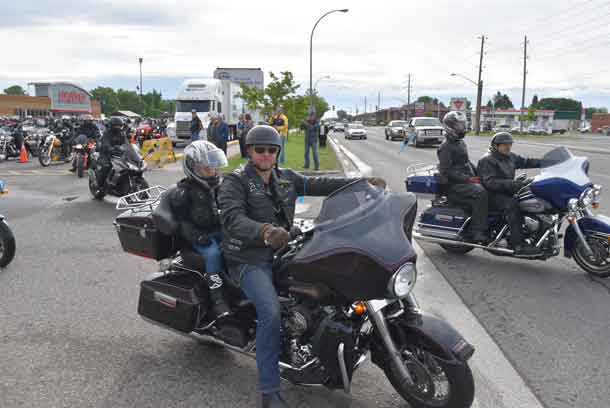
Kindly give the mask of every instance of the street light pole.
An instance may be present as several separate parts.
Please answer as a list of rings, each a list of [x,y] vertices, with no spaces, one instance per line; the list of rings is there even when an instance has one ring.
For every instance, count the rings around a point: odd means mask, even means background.
[[[458,76],[468,81],[477,86],[477,94],[476,111],[475,115],[476,125],[476,133],[478,136],[480,132],[480,128],[479,121],[480,123],[481,104],[483,83],[480,77],[478,83],[471,79],[461,74],[457,73],[451,73],[451,76]]]
[[[336,10],[332,10],[324,14],[317,20],[312,29],[310,37],[310,70],[309,81],[310,103],[310,107],[309,112],[315,112],[314,98],[313,89],[313,83],[312,74],[313,66],[312,62],[313,48],[313,37],[315,29],[320,21],[325,17],[330,14],[336,12],[340,12],[344,13],[348,12],[348,9],[338,9]]]
[[[329,79],[331,78],[330,75],[326,75],[324,76],[323,76],[319,78],[315,81],[313,89],[315,90],[317,89],[317,85],[319,81],[325,79]]]
[[[140,84],[139,88],[140,94],[140,99],[142,99],[142,66],[143,58],[140,57],[139,59],[140,71]]]

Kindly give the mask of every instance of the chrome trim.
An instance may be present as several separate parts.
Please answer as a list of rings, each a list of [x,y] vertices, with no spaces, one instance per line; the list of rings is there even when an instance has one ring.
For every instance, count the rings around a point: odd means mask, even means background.
[[[354,365],[354,370],[355,370],[361,366],[367,359],[367,354],[364,354],[360,356],[358,360]]]
[[[505,224],[498,234],[497,235],[493,242],[492,241],[489,245],[490,247],[494,247],[502,238],[508,229],[508,224]]]
[[[415,311],[420,310],[420,307],[418,302],[413,292],[410,292],[404,299],[405,303],[406,302],[410,309]]]
[[[459,231],[461,231],[462,228],[447,227],[438,225],[423,223],[418,223],[417,225],[418,227],[422,226],[425,227],[429,227],[443,229]],[[468,217],[465,222],[471,218],[469,217]]]
[[[573,226],[578,238],[586,253],[586,255],[590,257],[593,256],[593,252],[590,247],[582,231],[579,226],[577,221],[575,221],[575,222],[571,224]]]
[[[338,361],[341,372],[344,391],[346,394],[350,394],[351,383],[348,376],[347,371],[346,362],[345,364],[344,347],[345,349],[344,343],[340,343],[338,347],[337,354]]]
[[[378,312],[387,306],[397,301],[396,299],[373,299],[375,300],[370,300],[366,302],[365,302],[367,307],[367,311],[372,311],[370,312],[376,313]]]
[[[414,231],[413,236],[414,239],[422,241],[435,243],[439,244],[458,245],[466,246],[476,248],[498,252],[505,254],[510,255],[514,254],[514,251],[509,249],[492,247],[461,241],[455,241],[446,239],[424,236]]]
[[[535,246],[538,248],[542,245],[543,241],[550,235],[551,231],[551,229],[547,229],[546,231],[540,239],[536,244]]]

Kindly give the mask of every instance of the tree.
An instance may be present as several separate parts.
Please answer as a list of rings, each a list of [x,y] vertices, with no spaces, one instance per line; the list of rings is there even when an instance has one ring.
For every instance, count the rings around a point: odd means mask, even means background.
[[[575,119],[580,119],[582,109],[582,105],[580,101],[575,100],[568,98],[542,98],[535,107],[538,109],[544,109],[549,110],[560,111],[568,114]]]
[[[338,120],[343,121],[347,119],[348,115],[346,111],[342,110],[338,110],[337,113]]]
[[[508,95],[504,94],[500,94],[499,90],[493,98],[493,102],[495,109],[509,109],[514,107],[514,106]]]
[[[493,109],[493,103],[491,99],[489,100],[488,101],[486,105],[489,109]]]
[[[7,95],[26,95],[26,91],[20,86],[18,85],[14,85],[4,89],[4,93]]]
[[[424,116],[427,117],[433,117],[435,116],[433,112],[429,111],[428,111],[424,113]]]
[[[592,107],[590,107],[585,109],[585,115],[586,119],[591,120],[594,113],[608,113],[608,109],[604,107],[598,108]]]
[[[534,95],[531,103],[530,107],[536,108],[539,102],[539,99],[537,95]]]
[[[433,102],[433,98],[429,96],[420,96],[417,100],[416,102],[430,103]]]
[[[98,100],[101,105],[102,113],[107,114],[120,110],[120,104],[115,91],[109,87],[98,87],[90,91],[94,99]]]

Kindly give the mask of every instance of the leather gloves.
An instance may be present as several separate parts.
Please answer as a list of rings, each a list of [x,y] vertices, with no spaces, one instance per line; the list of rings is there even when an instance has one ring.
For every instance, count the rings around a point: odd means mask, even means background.
[[[265,224],[261,231],[261,236],[266,246],[270,247],[275,250],[283,248],[289,243],[290,239],[290,233],[283,228],[274,226],[270,224]]]
[[[385,189],[387,184],[385,180],[383,178],[377,177],[370,177],[366,180],[372,185],[378,187],[382,189]]]

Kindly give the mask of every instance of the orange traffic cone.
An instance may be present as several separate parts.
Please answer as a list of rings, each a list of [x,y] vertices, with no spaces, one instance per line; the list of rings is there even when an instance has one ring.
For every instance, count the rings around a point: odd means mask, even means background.
[[[28,162],[27,153],[24,143],[21,147],[19,163],[26,163]]]

